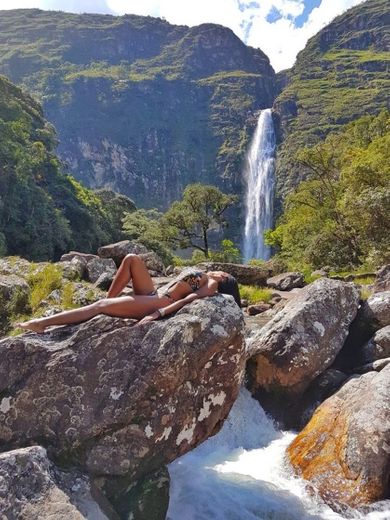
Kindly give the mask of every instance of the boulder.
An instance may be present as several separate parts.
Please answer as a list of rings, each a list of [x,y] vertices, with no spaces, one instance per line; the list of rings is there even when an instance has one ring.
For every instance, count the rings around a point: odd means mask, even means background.
[[[363,346],[361,350],[358,354],[358,358],[361,363],[370,363],[377,360],[383,359],[390,356],[390,325],[378,330],[372,338]]]
[[[295,415],[297,420],[293,422],[293,426],[300,430],[306,425],[319,405],[326,399],[336,392],[349,377],[348,375],[334,368],[329,368],[319,375],[310,385],[304,393],[301,398],[295,401],[295,405],[291,415]]]
[[[390,324],[390,290],[372,294],[364,303],[362,307],[362,314],[361,319],[365,322],[371,322],[372,325],[377,328],[384,327]]]
[[[390,291],[390,264],[387,264],[379,269],[376,274],[376,279],[374,285],[374,292]]]
[[[354,368],[354,372],[358,374],[362,374],[373,371],[379,372],[384,368],[390,363],[390,357],[386,358],[385,358],[374,361],[370,363],[365,364],[365,365],[357,367]]]
[[[266,268],[257,266],[239,264],[210,262],[204,262],[197,265],[198,268],[205,271],[224,271],[234,276],[239,284],[265,286],[267,278],[272,274],[272,271]]]
[[[62,268],[63,277],[69,280],[75,281],[84,279],[86,274],[86,263],[85,259],[76,256],[69,261],[62,261],[60,264]]]
[[[93,254],[84,253],[75,251],[69,251],[71,252],[62,255],[60,259],[60,262],[66,262],[71,261],[75,258],[84,263],[87,264],[87,262],[95,258],[98,258],[98,256]]]
[[[353,372],[355,367],[365,363],[364,345],[373,337],[378,330],[390,325],[390,291],[383,291],[372,295],[367,300],[362,302],[356,317],[351,326],[347,340],[342,350],[337,357],[335,361],[335,367],[339,368],[344,371]]]
[[[33,265],[29,261],[25,259],[20,257],[13,256],[11,257],[6,257],[0,258],[0,274],[7,275],[15,275],[24,278],[28,276],[32,269]]]
[[[311,420],[288,448],[288,453],[291,463],[298,473],[311,483],[325,501],[334,508],[347,507],[355,508],[389,497],[390,455],[390,364],[379,373],[372,372],[351,378],[338,392],[324,402],[317,410]]]
[[[97,257],[88,261],[86,265],[86,272],[87,280],[92,283],[96,283],[100,277],[104,274],[106,279],[109,278],[112,280],[115,275],[117,269],[114,261],[108,258],[104,259]]]
[[[267,286],[271,288],[284,291],[288,291],[292,289],[297,288],[303,287],[304,283],[304,274],[297,272],[290,272],[286,273],[283,273],[272,277],[267,279]]]
[[[148,253],[148,250],[143,244],[128,240],[124,240],[119,242],[100,247],[98,250],[98,256],[105,259],[109,258],[113,259],[118,268],[124,257],[128,254],[136,254],[138,255]]]
[[[0,333],[4,333],[8,331],[11,326],[10,322],[11,316],[24,313],[29,311],[29,297],[30,291],[29,286],[24,279],[14,274],[6,275],[0,275]]]
[[[106,297],[106,293],[97,287],[91,286],[87,284],[83,283],[74,283],[73,286],[74,291],[73,298],[73,303],[77,306],[84,306],[94,302],[102,298]]]
[[[88,519],[101,520],[107,519],[97,503],[92,499],[89,480],[86,476],[62,472],[55,468],[48,458],[45,450],[39,446],[27,447],[0,454],[0,511],[2,519],[15,520],[84,520]]]
[[[134,327],[130,326],[134,321],[101,316],[79,325],[60,327],[40,335],[31,333],[0,340],[0,449],[5,450],[39,442],[46,448],[51,456],[67,464],[76,464],[92,475],[109,477],[116,476],[135,480],[182,455],[216,432],[222,425],[239,391],[245,364],[242,313],[231,296],[218,295],[196,301],[180,309],[175,316]]]
[[[139,256],[143,259],[147,268],[151,273],[151,275],[159,276],[160,275],[165,273],[165,270],[164,265],[160,257],[155,252],[151,251],[149,252],[140,254]]]
[[[342,346],[348,333],[348,329],[357,312],[359,301],[359,291],[353,284],[322,278],[307,286],[281,309],[271,321],[250,338],[248,347],[251,358],[248,363],[248,370],[250,378],[249,386],[252,392],[267,407],[265,396],[269,396],[268,405],[280,405],[282,409],[288,405],[289,400],[301,395],[314,379],[331,365]]]
[[[0,305],[3,309],[7,308],[8,312],[15,313],[20,313],[25,312],[28,308],[29,293],[30,291],[28,283],[22,278],[16,275],[0,275]]]
[[[272,308],[270,307],[273,307],[269,304],[261,302],[262,303],[259,303],[248,306],[247,311],[247,312],[250,316],[254,316],[255,315],[260,314]]]

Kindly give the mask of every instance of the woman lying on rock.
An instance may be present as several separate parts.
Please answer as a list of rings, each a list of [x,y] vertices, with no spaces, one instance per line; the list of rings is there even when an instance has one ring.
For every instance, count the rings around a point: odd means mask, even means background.
[[[146,323],[172,313],[195,300],[221,292],[233,295],[236,301],[240,306],[240,299],[236,280],[227,273],[220,271],[212,271],[207,273],[194,269],[187,269],[166,286],[156,291],[152,279],[142,259],[137,255],[129,254],[123,260],[115,276],[108,292],[107,297],[84,307],[59,313],[53,316],[34,319],[16,325],[19,327],[41,333],[49,326],[80,323],[100,314],[123,318],[134,318],[140,320],[138,324]],[[131,279],[134,295],[118,297]]]

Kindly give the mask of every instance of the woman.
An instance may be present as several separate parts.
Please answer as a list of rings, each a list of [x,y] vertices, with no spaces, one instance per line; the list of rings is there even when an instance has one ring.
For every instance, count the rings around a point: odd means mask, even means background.
[[[218,285],[228,287],[223,292],[231,292],[239,305],[239,299],[236,282],[229,274],[221,271],[211,271],[206,274],[196,269],[187,269],[166,286],[158,291],[155,290],[152,279],[142,259],[137,255],[129,254],[123,260],[112,282],[106,298],[81,308],[62,312],[53,316],[35,319],[22,323],[17,324],[18,327],[41,333],[49,326],[79,323],[87,320],[99,314],[123,318],[134,318],[140,320],[137,325],[149,322],[174,312],[196,299],[214,295],[218,292]],[[118,297],[131,279],[134,295]],[[233,290],[229,289],[231,285]]]

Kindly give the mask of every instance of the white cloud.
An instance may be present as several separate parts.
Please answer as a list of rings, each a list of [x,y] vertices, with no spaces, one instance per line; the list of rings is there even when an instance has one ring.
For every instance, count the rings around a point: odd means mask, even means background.
[[[39,0],[0,0],[0,9],[5,9],[5,10],[9,9],[30,8],[42,7],[38,4],[40,4]]]
[[[315,34],[337,16],[342,13],[347,9],[364,1],[365,0],[339,0],[336,2],[333,0],[322,0],[321,5],[313,10],[305,24],[301,28],[295,27],[293,22],[285,17],[281,18],[273,23],[268,23],[262,14],[256,14],[252,20],[252,26],[247,38],[246,43],[254,47],[259,47],[268,55],[275,70],[278,71],[292,66],[295,60],[297,53],[304,48],[308,39]]]
[[[243,40],[249,45],[261,48],[269,57],[272,65],[277,71],[292,66],[299,51],[304,48],[307,40],[333,19],[348,8],[363,2],[365,0],[322,0],[321,5],[312,11],[308,19],[302,27],[296,27],[291,19],[300,16],[304,9],[304,0],[257,0],[258,8],[249,0],[242,0],[243,10],[239,10],[239,0],[97,0],[95,4],[90,0],[41,0],[0,0],[0,9],[7,9],[24,7],[57,8],[61,5],[64,10],[74,10],[70,7],[77,4],[77,11],[91,11],[91,4],[102,6],[107,4],[107,10],[119,14],[127,13],[162,17],[172,24],[187,25],[192,26],[207,22],[224,25],[230,28]],[[283,16],[274,23],[268,22],[266,18],[273,7]],[[99,12],[103,12],[103,7],[99,7]]]
[[[304,48],[307,40],[338,15],[348,8],[360,3],[365,0],[322,0],[321,5],[313,10],[305,24],[301,28],[296,27],[291,19],[300,16],[304,9],[304,0],[258,0],[259,7],[247,7],[241,12],[237,0],[171,0],[123,0],[107,0],[108,6],[115,12],[120,14],[131,13],[142,15],[148,14],[162,17],[174,24],[182,24],[192,26],[208,22],[221,24],[231,28],[235,33],[249,45],[260,48],[268,55],[273,66],[277,71],[292,66],[299,51]],[[283,16],[274,23],[267,22],[267,16],[274,7]],[[249,1],[245,5],[252,5]]]

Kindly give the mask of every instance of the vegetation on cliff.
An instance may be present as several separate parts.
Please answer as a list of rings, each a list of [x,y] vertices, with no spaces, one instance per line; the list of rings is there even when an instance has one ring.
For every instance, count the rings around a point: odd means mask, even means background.
[[[174,26],[160,19],[130,15],[118,16],[48,12],[35,10],[1,11],[0,26],[0,71],[41,99],[48,118],[56,127],[60,141],[58,150],[61,158],[67,160],[75,177],[91,187],[106,185],[133,198],[139,207],[165,209],[179,197],[186,186],[194,182],[213,184],[226,191],[241,193],[241,162],[255,121],[247,121],[254,111],[271,105],[275,96],[275,75],[267,57],[260,50],[247,47],[230,29],[212,24],[204,24],[197,27]]]
[[[323,142],[312,147],[301,150],[298,156],[299,162],[310,174],[309,179],[301,183],[295,192],[286,197],[285,211],[275,230],[267,234],[268,242],[280,249],[279,255],[293,268],[331,266],[335,268],[353,268],[364,264],[375,267],[390,260],[390,113],[384,110],[377,116],[365,116],[347,126],[343,132],[329,135]]]
[[[390,38],[387,0],[368,0],[344,13],[310,39],[304,50],[300,53],[293,68],[283,76],[287,76],[287,85],[275,101],[274,107],[279,128],[279,146],[277,158],[277,194],[283,197],[297,186],[310,172],[294,159],[297,150],[303,146],[311,146],[320,141],[331,132],[337,131],[343,125],[367,114],[378,114],[382,109],[389,108],[390,90],[389,68],[390,60],[389,46]]]
[[[121,218],[124,210],[130,211],[135,208],[130,200],[106,190],[99,194],[85,188],[74,179],[61,171],[61,165],[54,152],[56,141],[54,129],[43,117],[41,107],[31,98],[4,78],[0,77],[0,254],[19,255],[33,260],[57,259],[62,253],[73,248],[88,251],[95,249],[102,243],[120,239],[122,235],[121,230]],[[108,202],[115,198],[115,205]]]

